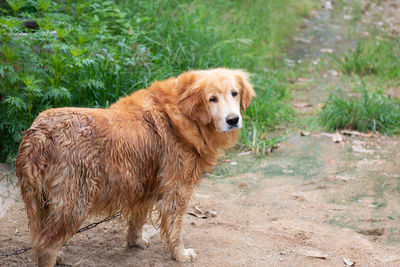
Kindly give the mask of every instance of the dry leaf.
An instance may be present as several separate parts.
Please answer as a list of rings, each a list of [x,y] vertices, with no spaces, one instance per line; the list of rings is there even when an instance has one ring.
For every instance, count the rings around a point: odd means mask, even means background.
[[[333,53],[334,52],[333,49],[327,48],[324,48],[320,49],[320,52],[325,53]]]
[[[341,180],[345,182],[347,182],[352,179],[354,178],[349,176],[344,176],[338,175],[334,178]]]
[[[292,194],[292,198],[293,200],[302,201],[306,201],[306,199],[304,193],[300,192],[296,192],[298,193],[294,193]]]
[[[311,135],[311,132],[305,132],[301,131],[300,134],[300,136],[307,136]]]
[[[366,133],[364,133],[352,130],[341,130],[340,133],[344,135],[357,136],[370,138],[371,137],[374,135],[372,132]]]
[[[332,138],[332,141],[336,143],[341,143],[343,140],[343,138],[340,133],[328,133],[322,132],[320,133],[322,136],[326,136]]]
[[[310,103],[294,103],[293,106],[294,108],[298,108],[302,109],[311,107],[314,106]]]
[[[315,249],[305,249],[303,248],[299,250],[298,249],[297,253],[304,256],[316,258],[323,259],[327,259],[328,257],[328,255],[327,254]]]
[[[309,79],[301,77],[300,76],[297,80],[298,83],[304,83],[309,82]]]
[[[196,212],[188,212],[189,215],[195,216],[195,217],[204,219],[208,218],[208,216],[200,214],[194,213]]]
[[[354,266],[355,264],[356,263],[348,259],[344,258],[343,259],[344,263],[348,266]]]
[[[385,228],[371,228],[373,229],[368,229],[356,231],[359,233],[364,235],[377,236],[382,236],[384,234],[385,230]]]
[[[215,217],[217,216],[216,212],[212,210],[208,210],[204,211],[198,207],[196,205],[194,208],[194,211],[191,211],[187,212],[188,214],[196,217],[199,218],[205,219],[211,217]]]
[[[333,142],[335,143],[339,143],[343,141],[343,140],[342,136],[338,133],[337,133],[333,135],[332,138]]]

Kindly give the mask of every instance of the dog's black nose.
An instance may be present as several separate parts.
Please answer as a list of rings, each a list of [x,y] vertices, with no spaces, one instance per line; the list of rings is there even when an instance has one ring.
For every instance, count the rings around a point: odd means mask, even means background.
[[[234,114],[230,114],[232,115],[228,115],[226,119],[227,124],[231,126],[233,126],[237,125],[237,124],[239,121],[239,116]]]

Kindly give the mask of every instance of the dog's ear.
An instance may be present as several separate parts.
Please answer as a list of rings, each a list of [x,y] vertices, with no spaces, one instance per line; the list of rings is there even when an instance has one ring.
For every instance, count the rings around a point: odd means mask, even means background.
[[[178,85],[177,83],[178,90],[181,94],[178,101],[178,107],[181,111],[181,112],[194,121],[198,121],[200,124],[205,125],[211,123],[211,116],[205,101],[203,88],[198,82],[199,77],[199,73],[192,72],[188,72],[179,76],[177,79]]]
[[[254,90],[252,85],[249,80],[250,79],[250,75],[248,73],[241,70],[236,70],[235,76],[241,89],[241,108],[242,108],[244,112],[250,104],[252,98],[256,96],[256,94]]]

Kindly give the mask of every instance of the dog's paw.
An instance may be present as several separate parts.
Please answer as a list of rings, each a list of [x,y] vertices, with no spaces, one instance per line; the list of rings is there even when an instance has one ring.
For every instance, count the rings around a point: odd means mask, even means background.
[[[197,255],[194,249],[185,249],[181,252],[183,253],[178,253],[175,258],[176,261],[181,262],[191,262],[195,260],[197,256]]]
[[[143,249],[144,249],[148,248],[149,244],[149,241],[147,239],[143,238],[138,238],[134,241],[129,241],[128,244],[129,247],[137,247]]]

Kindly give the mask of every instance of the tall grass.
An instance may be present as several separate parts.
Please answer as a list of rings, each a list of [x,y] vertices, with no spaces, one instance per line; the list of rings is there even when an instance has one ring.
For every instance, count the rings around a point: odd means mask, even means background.
[[[400,128],[400,100],[389,97],[381,90],[372,91],[364,87],[360,87],[352,94],[343,91],[339,91],[331,94],[320,114],[320,120],[323,126],[329,130],[346,129],[353,129],[365,132],[366,131],[380,132],[387,134],[391,134],[399,132]]]
[[[258,96],[246,115],[247,125],[243,135],[243,143],[255,149],[270,143],[265,132],[290,117],[290,107],[286,104],[285,72],[279,70],[286,46],[301,20],[302,16],[306,15],[315,0],[263,0],[216,1],[152,0],[148,1],[126,0],[114,0],[104,1],[94,0],[80,1],[20,0],[1,5],[0,14],[0,161],[13,160],[23,130],[28,128],[38,113],[50,107],[73,106],[106,107],[120,97],[138,89],[146,87],[155,80],[164,79],[190,69],[203,69],[216,67],[242,68],[254,73],[253,80]],[[24,27],[22,18],[32,18],[38,23],[40,29],[32,30]]]

